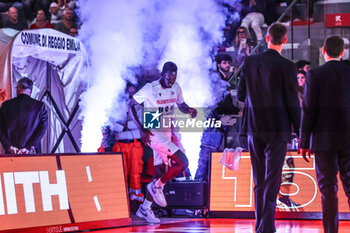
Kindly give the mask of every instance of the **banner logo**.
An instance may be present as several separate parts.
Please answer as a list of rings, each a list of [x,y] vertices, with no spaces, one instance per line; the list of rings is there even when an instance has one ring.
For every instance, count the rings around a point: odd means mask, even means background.
[[[143,127],[146,129],[160,129],[161,127],[161,117],[162,113],[159,113],[158,109],[156,112],[152,111],[144,111],[144,114],[143,119],[144,117]]]

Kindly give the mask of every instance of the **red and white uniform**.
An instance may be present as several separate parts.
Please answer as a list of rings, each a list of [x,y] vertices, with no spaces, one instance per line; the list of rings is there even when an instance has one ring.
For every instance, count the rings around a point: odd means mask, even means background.
[[[151,83],[146,84],[143,88],[138,91],[133,97],[139,104],[143,103],[145,109],[153,109],[154,111],[158,110],[163,115],[171,116],[173,114],[176,104],[182,104],[184,101],[182,94],[182,90],[177,82],[174,83],[171,88],[163,88],[158,80]],[[168,160],[168,156],[174,154],[180,148],[171,141],[172,133],[170,130],[154,130],[150,129],[153,134],[151,137],[151,142],[150,146],[154,152],[154,165],[160,165]]]

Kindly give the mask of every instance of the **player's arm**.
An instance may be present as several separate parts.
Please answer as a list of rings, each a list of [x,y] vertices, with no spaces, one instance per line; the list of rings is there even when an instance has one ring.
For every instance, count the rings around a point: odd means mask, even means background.
[[[192,118],[195,118],[197,115],[197,110],[188,106],[185,102],[181,102],[183,103],[177,104],[180,111],[187,114],[190,114]]]
[[[145,129],[143,128],[139,118],[138,119],[137,112],[135,106],[139,104],[133,97],[131,97],[129,103],[128,107],[128,111],[131,117],[135,123],[140,132],[141,139],[143,143],[147,145],[150,144],[151,141],[150,136],[153,135],[148,129]]]

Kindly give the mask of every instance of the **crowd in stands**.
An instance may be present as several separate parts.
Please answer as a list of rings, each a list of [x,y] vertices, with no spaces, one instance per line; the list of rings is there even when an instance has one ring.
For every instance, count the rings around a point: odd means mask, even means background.
[[[277,20],[278,18],[276,7],[278,0],[243,0],[239,1],[234,1],[230,2],[226,1],[222,1],[223,10],[227,15],[225,33],[224,32],[225,40],[218,50],[220,52],[230,52],[232,59],[233,71],[236,71],[241,65],[247,56],[251,55],[253,50],[261,41],[264,42],[264,32],[269,25]],[[261,53],[266,44],[262,43],[256,51],[256,53]]]
[[[226,15],[226,27],[224,30],[224,40],[222,44],[218,46],[218,53],[224,52],[230,55],[233,60],[229,63],[232,65],[231,69],[233,72],[237,71],[244,61],[246,57],[252,54],[259,54],[267,49],[267,45],[264,39],[265,32],[269,25],[274,22],[277,21],[281,13],[277,8],[282,5],[286,7],[291,4],[294,0],[247,0],[231,1],[216,0],[221,2],[223,11]],[[293,20],[305,20],[307,4],[307,0],[299,0],[296,5],[292,8],[294,16]],[[310,0],[309,17],[313,17],[313,6],[318,0]],[[291,20],[291,9],[289,11],[282,20]],[[303,64],[308,61],[301,60],[301,65],[309,66],[311,63]],[[301,13],[301,5],[305,8],[305,12]],[[307,73],[307,69],[303,70]],[[230,80],[231,84],[234,80]]]
[[[75,35],[78,29],[76,21],[77,18],[74,12],[77,0],[2,0],[0,3],[0,27],[6,27],[18,30],[44,28],[53,28],[66,34]],[[225,38],[226,36],[225,46],[230,46],[237,47],[236,32],[239,27],[243,27],[247,30],[250,41],[246,43],[257,43],[263,39],[263,29],[277,20],[278,16],[276,5],[282,2],[290,4],[293,0],[251,0],[231,1],[216,0],[222,4],[223,13],[227,16]],[[310,0],[310,15],[312,18],[313,4],[317,0]],[[295,11],[298,16],[298,7]],[[302,3],[307,0],[301,0]],[[73,29],[70,34],[71,27]]]
[[[225,40],[223,44],[224,47],[237,47],[237,32],[240,27],[244,27],[247,31],[249,36],[250,42],[255,43],[255,44],[263,40],[264,32],[271,23],[276,22],[281,14],[294,0],[244,0],[234,1],[216,0],[221,3],[223,11],[226,15]],[[291,19],[291,13],[293,10],[293,20],[298,21],[306,21],[306,16],[310,16],[310,21],[313,21],[313,13],[314,9],[313,5],[319,0],[309,0],[309,11],[307,15],[307,0],[299,0],[289,12],[284,16],[283,21],[287,21]],[[285,8],[281,11],[282,4]]]
[[[0,11],[1,15],[0,20],[0,27],[5,28],[11,28],[17,30],[47,28],[52,28],[75,37],[78,33],[77,18],[74,12],[76,5],[75,0],[2,0],[0,3]]]

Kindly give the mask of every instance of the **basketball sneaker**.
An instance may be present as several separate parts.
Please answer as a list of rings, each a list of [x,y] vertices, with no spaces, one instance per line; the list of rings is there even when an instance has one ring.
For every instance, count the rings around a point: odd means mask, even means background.
[[[167,204],[163,191],[163,186],[157,187],[154,180],[147,185],[147,189],[148,191],[151,195],[156,204],[157,204],[162,207],[166,207],[167,205]]]
[[[160,221],[160,219],[155,217],[155,216],[152,210],[150,209],[152,208],[149,208],[145,210],[142,207],[142,205],[140,205],[138,211],[136,213],[137,216],[141,218],[144,218],[147,222],[152,223],[159,223]]]

